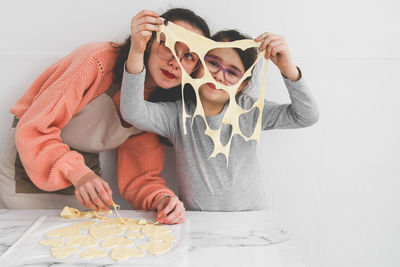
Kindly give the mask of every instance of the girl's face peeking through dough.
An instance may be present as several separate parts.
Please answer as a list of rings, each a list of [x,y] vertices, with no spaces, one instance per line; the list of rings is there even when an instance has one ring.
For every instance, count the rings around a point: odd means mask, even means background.
[[[218,88],[219,83],[228,86],[236,84],[242,77],[245,71],[245,68],[243,63],[237,52],[232,48],[215,48],[217,49],[210,50],[205,57],[205,66],[211,74],[215,81],[215,83],[206,83],[200,86],[199,91],[200,96],[204,102],[204,100],[217,104],[225,104],[229,99],[229,94],[224,90]],[[247,85],[247,81],[243,81],[235,93],[237,93]],[[197,77],[203,76],[204,69],[200,68]]]

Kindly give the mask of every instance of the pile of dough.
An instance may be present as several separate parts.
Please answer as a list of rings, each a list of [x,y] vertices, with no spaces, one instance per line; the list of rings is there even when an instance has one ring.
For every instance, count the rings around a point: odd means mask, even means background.
[[[91,211],[81,212],[75,208],[67,207],[67,206],[61,211],[60,216],[64,218],[75,219],[81,219],[96,218],[103,219],[107,217],[103,216],[101,215],[107,214],[111,214],[112,212],[111,210],[103,211]]]

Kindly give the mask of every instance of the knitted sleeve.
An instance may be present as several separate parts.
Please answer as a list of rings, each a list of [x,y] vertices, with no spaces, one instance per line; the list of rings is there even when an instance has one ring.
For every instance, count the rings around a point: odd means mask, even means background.
[[[174,192],[169,189],[165,181],[161,176],[161,172],[163,168],[164,160],[164,146],[159,142],[157,134],[146,132],[145,133],[131,137],[118,148],[118,182],[120,192],[124,199],[130,203],[133,209],[150,210],[155,210],[156,208],[154,204],[156,199],[160,198],[166,195],[171,196],[175,196]]]
[[[91,171],[85,164],[82,156],[77,152],[70,150],[68,145],[64,144],[60,137],[60,131],[69,121],[81,103],[83,98],[93,97],[93,93],[99,74],[98,62],[93,58],[76,58],[73,54],[64,58],[50,67],[36,80],[17,104],[13,107],[12,111],[20,119],[16,129],[16,145],[22,162],[28,175],[34,184],[42,190],[53,191],[65,188],[77,182],[83,176]],[[20,105],[24,107],[23,111],[18,114]]]

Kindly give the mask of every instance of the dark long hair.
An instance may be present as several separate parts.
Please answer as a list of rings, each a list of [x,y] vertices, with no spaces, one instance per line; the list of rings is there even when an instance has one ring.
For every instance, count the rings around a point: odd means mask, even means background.
[[[206,38],[210,38],[210,30],[205,20],[189,9],[181,8],[171,8],[159,16],[168,21],[183,21],[200,30]],[[113,79],[114,83],[121,85],[124,69],[124,65],[128,57],[131,44],[131,38],[129,35],[123,43],[118,44],[114,43],[111,43],[112,46],[119,50],[117,59],[113,71]],[[153,102],[171,102],[182,98],[181,89],[181,85],[177,86],[166,90],[160,87],[155,88],[150,95],[148,101]],[[152,36],[148,42],[146,48],[144,55],[144,65],[147,66],[149,55],[150,47],[156,36],[155,32],[153,32]],[[161,142],[166,145],[171,145],[169,141],[165,137],[159,136]]]
[[[216,33],[211,36],[211,39],[215,41],[222,42],[229,42],[246,39],[251,39],[250,37],[244,34],[237,30],[232,29],[230,30],[223,30]],[[252,47],[245,50],[243,50],[239,48],[234,48],[234,49],[239,56],[244,67],[246,71],[252,66],[255,61],[256,61],[258,52],[256,48]],[[249,80],[251,76],[246,79],[247,80]]]
[[[188,9],[182,8],[171,8],[159,16],[162,17],[168,21],[183,21],[198,29],[203,33],[205,37],[210,38],[210,31],[208,26],[204,19],[199,16],[192,11]],[[113,77],[114,83],[121,84],[122,80],[123,71],[124,65],[128,57],[129,52],[131,44],[131,38],[132,37],[128,36],[123,43],[119,44],[111,43],[115,48],[119,49],[118,57],[117,58],[116,63],[113,69]],[[149,101],[156,102],[175,101],[181,97],[179,87],[180,89],[180,84],[179,86],[166,90],[162,88],[156,88],[152,93],[150,97]],[[147,64],[149,56],[149,48],[157,35],[153,32],[152,36],[148,42],[144,55],[144,64],[147,68]]]

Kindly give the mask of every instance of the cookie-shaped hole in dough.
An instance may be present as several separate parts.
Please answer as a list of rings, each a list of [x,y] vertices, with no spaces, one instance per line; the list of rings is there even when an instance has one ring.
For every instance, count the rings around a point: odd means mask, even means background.
[[[203,69],[202,63],[198,54],[192,51],[191,50],[189,46],[183,42],[179,41],[176,41],[174,47],[175,54],[179,60],[185,72],[191,76],[193,78],[202,78],[203,76],[203,72],[199,70]]]

